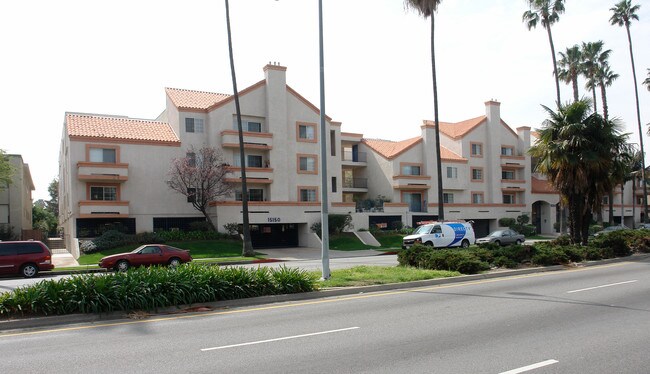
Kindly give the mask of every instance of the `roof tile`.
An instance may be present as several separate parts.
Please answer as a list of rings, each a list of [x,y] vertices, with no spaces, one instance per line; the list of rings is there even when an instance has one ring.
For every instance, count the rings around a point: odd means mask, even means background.
[[[363,139],[362,141],[369,147],[387,159],[392,159],[409,149],[416,144],[422,141],[422,137],[416,137],[398,142],[393,141],[376,139]],[[459,155],[442,146],[441,147],[441,158],[444,160],[467,160]]]
[[[165,88],[166,93],[170,98],[176,107],[180,109],[197,110],[206,110],[216,104],[230,97],[231,95],[192,90],[171,88]]]
[[[84,114],[66,113],[67,132],[70,137],[86,137],[150,142],[178,143],[179,139],[168,123],[163,122],[123,117],[105,116]]]

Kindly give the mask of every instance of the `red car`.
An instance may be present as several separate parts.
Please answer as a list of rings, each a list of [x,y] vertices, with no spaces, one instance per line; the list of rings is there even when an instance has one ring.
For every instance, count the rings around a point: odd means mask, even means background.
[[[52,263],[52,255],[50,249],[43,243],[39,241],[33,241],[0,241],[0,274],[19,274],[26,278],[31,278],[36,276],[39,271],[51,270],[55,267]]]
[[[130,252],[117,254],[104,257],[100,259],[99,266],[108,269],[114,269],[118,271],[126,271],[131,267],[155,265],[168,265],[174,267],[184,263],[192,261],[189,251],[162,244],[147,244],[141,246]]]

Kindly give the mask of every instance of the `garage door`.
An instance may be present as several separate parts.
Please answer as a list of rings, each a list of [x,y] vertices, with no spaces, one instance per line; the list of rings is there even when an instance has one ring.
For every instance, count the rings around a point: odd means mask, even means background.
[[[262,225],[250,225],[251,238],[252,244],[254,249],[261,248],[295,247],[299,246],[298,233],[298,224],[264,224]]]

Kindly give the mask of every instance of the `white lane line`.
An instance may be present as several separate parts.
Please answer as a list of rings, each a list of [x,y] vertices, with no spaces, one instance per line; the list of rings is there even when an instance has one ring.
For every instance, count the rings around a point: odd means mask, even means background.
[[[207,351],[238,347],[259,344],[280,341],[284,340],[300,338],[313,336],[347,331],[352,330],[358,329],[361,327],[350,327],[341,329],[325,331],[313,333],[299,335],[284,337],[272,339],[258,341],[243,343],[230,345],[215,347],[201,349],[201,351]]]
[[[521,373],[539,368],[553,364],[560,362],[554,359],[550,359],[545,361],[519,368],[500,373],[501,374],[516,374]]]
[[[572,293],[590,290],[596,289],[613,286],[631,283],[637,282],[637,280],[630,280],[632,281],[627,281],[609,284],[598,286],[581,289],[569,291],[566,292],[568,293]]]

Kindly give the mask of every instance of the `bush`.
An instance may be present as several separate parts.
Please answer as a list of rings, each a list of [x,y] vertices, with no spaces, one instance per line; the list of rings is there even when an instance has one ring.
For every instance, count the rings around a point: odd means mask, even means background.
[[[210,223],[206,221],[194,221],[189,224],[190,231],[214,231],[214,229]]]
[[[571,239],[572,238],[568,235],[560,235],[560,236],[549,242],[553,245],[557,245],[561,246],[570,245],[572,244]]]
[[[11,241],[18,240],[18,238],[13,232],[13,227],[8,225],[0,224],[0,241]]]
[[[517,268],[519,264],[515,261],[505,256],[499,256],[494,259],[493,264],[494,266],[499,267],[503,267],[513,269],[513,268]]]
[[[594,261],[603,259],[603,254],[601,249],[587,246],[585,250],[585,259],[590,261]]]
[[[110,230],[106,231],[99,237],[94,239],[93,242],[96,247],[96,251],[101,251],[118,247],[132,242],[132,239],[128,235],[116,230]]]
[[[504,257],[508,258],[517,263],[522,263],[531,261],[532,257],[534,253],[534,246],[526,245],[513,245],[502,247],[493,243],[491,243],[494,247],[493,251],[495,257]]]
[[[432,250],[430,247],[425,246],[421,244],[416,244],[406,249],[404,249],[399,252],[397,258],[398,262],[401,266],[405,266],[418,267],[418,262],[422,254]]]
[[[89,254],[94,253],[98,251],[96,246],[93,241],[89,240],[86,240],[81,242],[80,248],[81,252],[85,254]]]
[[[604,258],[623,257],[631,255],[632,253],[631,249],[626,240],[629,235],[634,235],[634,232],[627,233],[626,230],[619,231],[613,231],[596,237],[590,242],[590,246],[601,249],[603,254]]]
[[[513,218],[500,218],[498,222],[500,227],[510,227],[515,225],[516,224],[516,220]]]
[[[569,261],[569,257],[561,247],[554,246],[542,243],[535,246],[536,250],[532,258],[532,263],[545,266],[552,265],[567,264]]]
[[[139,233],[132,237],[133,241],[134,241],[139,244],[160,244],[165,243],[164,237],[163,239],[160,234],[155,232],[141,232],[143,233]]]
[[[233,236],[237,236],[240,232],[239,224],[235,223],[227,223],[223,225],[223,227],[226,231],[228,235]]]
[[[449,249],[445,250],[431,250],[423,255],[421,261],[419,261],[419,267],[434,270],[444,270],[457,271],[466,274],[475,274],[481,271],[487,270],[491,267],[487,263],[482,261],[469,251],[463,251]]]
[[[354,226],[352,223],[352,216],[349,214],[328,214],[328,233],[333,235],[338,234],[344,231],[352,230]],[[310,230],[318,234],[320,238],[322,229],[321,226],[321,222],[315,222],[310,226]],[[372,232],[372,226],[370,231]]]
[[[317,289],[317,280],[306,271],[294,268],[263,268],[251,269],[239,267],[211,267],[194,264],[187,264],[174,269],[163,267],[137,268],[124,273],[111,273],[102,275],[86,274],[54,280],[47,280],[11,291],[0,295],[0,317],[7,317],[23,315],[45,315],[79,313],[99,313],[120,310],[128,311],[137,310],[151,311],[163,307],[214,301],[245,298],[266,295],[308,292]]]

